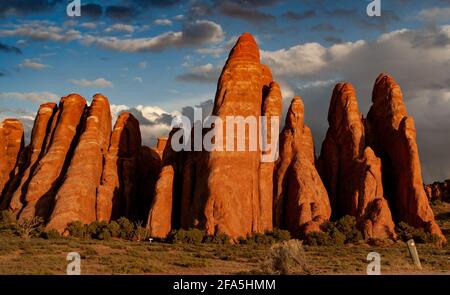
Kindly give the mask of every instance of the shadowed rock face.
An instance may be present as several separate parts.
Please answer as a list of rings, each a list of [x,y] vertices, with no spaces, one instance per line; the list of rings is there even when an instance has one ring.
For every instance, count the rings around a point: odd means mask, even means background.
[[[334,217],[338,218],[348,215],[355,216],[366,238],[388,238],[395,237],[394,225],[388,205],[384,197],[381,170],[381,160],[376,157],[372,149],[365,145],[365,129],[363,119],[359,111],[355,91],[352,85],[348,83],[335,85],[330,105],[328,119],[330,126],[323,144],[319,161],[319,170],[329,193]]]
[[[373,104],[369,112],[367,120],[370,145],[382,161],[383,169],[383,181],[385,193],[392,206],[394,216],[397,221],[403,221],[415,227],[424,228],[431,233],[438,235],[445,242],[445,238],[434,219],[434,215],[431,209],[423,186],[419,156],[416,141],[416,132],[413,119],[409,117],[404,104],[401,90],[398,84],[388,74],[381,74],[377,79],[374,86],[372,100]]]
[[[24,206],[20,214],[19,219],[30,219],[37,216],[47,219],[50,212],[58,184],[64,175],[64,171],[69,163],[73,149],[77,141],[77,132],[85,112],[86,102],[84,98],[76,94],[71,94],[62,98],[55,118],[54,127],[51,133],[48,146],[45,154],[39,162],[28,185],[28,189],[24,197]]]
[[[68,223],[75,221],[80,221],[84,223],[89,223],[96,220],[96,195],[102,173],[104,154],[107,150],[111,128],[111,117],[109,104],[107,98],[97,93],[94,97],[92,102],[87,111],[87,114],[81,134],[63,182],[56,195],[54,208],[49,221],[48,228],[55,229],[59,231],[63,231]]]
[[[125,112],[118,117],[111,135],[108,151],[106,155],[101,184],[98,190],[97,203],[97,218],[100,220],[107,220],[116,219],[122,216],[131,217],[133,203],[135,199],[138,187],[137,186],[138,167],[139,163],[141,148],[141,137],[139,129],[139,123],[135,117],[129,113]]]
[[[331,211],[328,195],[315,166],[314,149],[313,141],[310,129],[304,123],[304,106],[300,97],[294,97],[289,108],[286,119],[286,123],[280,136],[280,156],[276,166],[275,179],[274,214],[274,225],[281,228],[287,228],[294,236],[299,237],[303,236],[313,231],[320,231],[320,224],[329,219]]]
[[[0,197],[3,191],[4,192],[8,190],[8,187],[15,174],[17,173],[16,169],[18,165],[20,155],[23,149],[24,145],[23,139],[24,133],[22,125],[20,121],[15,119],[6,119],[0,123]]]
[[[23,166],[24,171],[15,177],[4,198],[0,207],[2,209],[9,209],[13,214],[17,214],[23,205],[22,200],[25,192],[26,192],[30,178],[42,153],[45,148],[45,142],[50,130],[50,125],[56,111],[57,107],[55,103],[45,103],[40,106],[36,117],[31,135],[31,141],[25,156],[26,160]]]

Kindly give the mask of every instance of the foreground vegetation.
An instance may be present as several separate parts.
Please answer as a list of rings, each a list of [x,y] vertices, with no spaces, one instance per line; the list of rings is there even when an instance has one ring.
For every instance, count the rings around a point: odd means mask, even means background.
[[[438,247],[430,243],[417,245],[422,265],[422,270],[415,269],[404,242],[400,241],[387,244],[362,242],[360,235],[352,225],[354,220],[348,218],[326,225],[325,232],[321,237],[309,237],[302,242],[295,240],[289,240],[289,235],[284,231],[275,231],[266,235],[255,235],[241,240],[236,244],[230,244],[226,236],[209,237],[199,230],[187,230],[173,231],[166,241],[148,241],[145,229],[124,219],[119,220],[114,223],[96,223],[86,226],[76,223],[67,226],[72,236],[62,238],[54,231],[45,231],[37,220],[21,224],[8,223],[2,220],[0,228],[0,274],[65,274],[67,264],[66,257],[69,252],[78,252],[82,256],[81,269],[83,274],[265,274],[269,273],[310,274],[365,274],[367,265],[366,257],[369,252],[375,251],[381,254],[381,267],[382,273],[400,274],[405,273],[450,273],[450,246]],[[438,222],[450,241],[450,203],[437,203],[433,204]],[[399,236],[404,235],[406,239],[413,235],[417,242],[432,242],[432,238],[410,228],[399,228]]]

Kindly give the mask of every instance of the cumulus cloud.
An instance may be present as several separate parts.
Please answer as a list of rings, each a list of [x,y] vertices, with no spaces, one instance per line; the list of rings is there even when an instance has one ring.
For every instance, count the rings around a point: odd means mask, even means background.
[[[79,31],[72,29],[68,29],[56,26],[52,22],[44,21],[32,21],[24,23],[10,25],[5,28],[0,30],[0,37],[26,37],[36,41],[48,41],[67,42],[79,39],[81,39],[81,34]]]
[[[50,101],[58,101],[60,97],[56,94],[51,92],[45,91],[43,92],[0,92],[0,100],[14,100],[29,101],[35,103],[42,103]]]
[[[193,82],[208,83],[215,82],[218,80],[221,70],[222,66],[214,66],[210,63],[198,66],[192,67],[189,72],[177,76],[177,80],[187,82]]]
[[[48,67],[50,66],[37,62],[36,60],[30,59],[26,59],[18,66],[21,68],[28,68],[36,70],[41,70]]]
[[[409,113],[415,118],[418,137],[418,142],[423,162],[423,173],[427,182],[450,177],[450,157],[447,150],[450,145],[450,106],[449,102],[450,90],[450,78],[448,69],[450,68],[450,26],[443,26],[414,30],[403,29],[383,34],[374,40],[362,40],[337,44],[327,47],[317,43],[300,44],[284,49],[261,52],[262,62],[268,64],[272,69],[276,80],[285,80],[296,94],[302,96],[305,102],[306,118],[314,133],[316,142],[319,149],[327,128],[326,120],[329,101],[335,83],[342,81],[351,82],[356,88],[361,112],[366,114],[371,104],[371,92],[376,76],[382,72],[390,72],[402,88]],[[433,159],[440,154],[439,160]]]
[[[71,79],[67,81],[77,86],[85,88],[102,88],[113,87],[113,83],[109,81],[104,78],[98,78],[94,80],[81,79],[79,80],[75,79]]]
[[[172,25],[172,21],[168,19],[156,19],[154,22],[154,24],[162,26],[170,26]]]
[[[135,29],[132,25],[123,24],[121,23],[117,23],[105,29],[105,32],[109,33],[110,32],[119,32],[132,33],[136,30]]]
[[[181,31],[175,32],[172,31],[163,33],[154,37],[122,39],[115,37],[99,37],[90,35],[86,35],[82,41],[86,46],[94,45],[102,48],[124,52],[135,52],[160,51],[172,47],[177,47],[179,48],[196,46],[211,43],[218,43],[222,41],[224,37],[224,33],[221,26],[211,21],[203,20],[199,20],[187,23],[182,29]]]
[[[181,113],[177,111],[171,112],[166,111],[160,107],[139,105],[135,106],[119,105],[112,104],[111,107],[113,121],[114,123],[121,112],[130,112],[139,122],[143,144],[150,146],[155,146],[158,137],[167,137],[171,129],[171,124],[173,120],[181,116]]]
[[[444,21],[448,21],[450,18],[450,7],[434,7],[432,8],[424,9],[419,12],[419,17],[427,21],[439,21],[443,20]]]

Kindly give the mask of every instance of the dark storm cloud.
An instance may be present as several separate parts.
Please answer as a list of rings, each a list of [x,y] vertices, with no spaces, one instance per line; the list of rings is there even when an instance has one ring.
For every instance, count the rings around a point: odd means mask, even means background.
[[[309,18],[316,16],[316,12],[313,10],[307,10],[307,11],[300,13],[295,12],[291,11],[286,12],[281,16],[284,18],[286,18],[290,20],[297,21],[303,20]]]
[[[22,52],[20,48],[13,46],[5,44],[1,42],[0,43],[0,51],[6,52],[7,53],[11,53],[22,54]]]
[[[85,16],[95,19],[99,17],[103,14],[103,10],[102,6],[97,4],[91,3],[80,6],[82,7],[81,8],[81,12],[83,17]]]
[[[312,27],[311,26],[311,31],[320,32],[339,32],[343,30],[337,28],[333,25],[328,23],[323,23],[316,25]]]
[[[253,23],[260,23],[270,21],[272,21],[276,18],[271,14],[262,12],[258,10],[254,7],[242,5],[233,1],[223,1],[218,6],[218,12],[221,14],[229,17],[241,19]]]
[[[129,1],[124,1],[126,2],[135,4],[142,7],[150,7],[150,6],[166,8],[167,7],[171,7],[188,1],[178,0],[127,0]]]
[[[211,115],[214,105],[213,100],[207,100],[195,105],[195,108],[197,108],[201,109],[202,113],[202,120]],[[185,106],[187,107],[183,107],[181,111],[182,115],[186,116],[192,123],[194,120],[194,108],[190,106]]]
[[[334,44],[336,44],[343,43],[343,39],[339,38],[340,37],[330,36],[325,36],[323,39],[328,42]]]
[[[126,20],[131,18],[135,16],[137,13],[134,7],[124,6],[115,5],[111,5],[106,8],[105,12],[106,16],[116,20]]]
[[[36,14],[52,10],[56,5],[63,2],[63,0],[2,0],[0,6],[0,17],[6,16],[8,15],[19,16],[31,14]]]

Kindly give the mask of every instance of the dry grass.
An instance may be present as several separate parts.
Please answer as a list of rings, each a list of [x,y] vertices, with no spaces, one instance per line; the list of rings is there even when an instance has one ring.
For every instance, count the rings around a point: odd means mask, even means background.
[[[269,245],[228,245],[204,244],[196,245],[155,243],[118,240],[103,241],[68,238],[49,240],[36,238],[26,239],[3,233],[0,236],[0,274],[65,274],[67,253],[74,251],[80,253],[82,260],[81,268],[83,274],[225,274],[278,273],[267,266],[273,265],[274,250],[280,255],[280,249]],[[365,274],[367,265],[366,257],[369,252],[375,251],[381,254],[381,271],[385,274],[450,274],[450,243],[442,248],[421,244],[417,245],[423,269],[419,271],[415,270],[404,242],[398,242],[388,247],[363,245],[327,246],[300,246],[295,252],[300,263],[289,262],[288,272],[295,274]],[[437,220],[450,242],[450,205],[446,203],[433,204]]]

